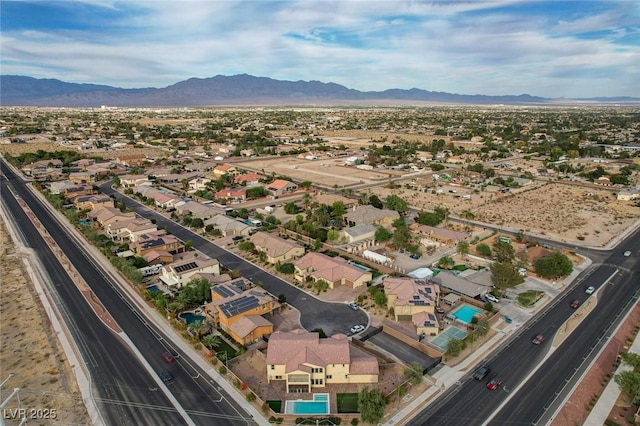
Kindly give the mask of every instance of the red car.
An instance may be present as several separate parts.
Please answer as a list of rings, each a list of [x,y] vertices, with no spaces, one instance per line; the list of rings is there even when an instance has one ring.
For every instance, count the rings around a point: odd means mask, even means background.
[[[573,300],[570,306],[571,308],[576,309],[580,306],[580,301],[576,299],[577,300]]]
[[[162,357],[166,363],[170,364],[175,362],[175,358],[174,355],[169,352],[164,352],[163,354],[162,352]]]
[[[494,377],[487,383],[487,388],[490,390],[495,390],[502,384],[502,380],[500,378]]]
[[[544,336],[542,334],[538,334],[532,339],[532,343],[536,345],[540,345],[543,341],[544,340]]]

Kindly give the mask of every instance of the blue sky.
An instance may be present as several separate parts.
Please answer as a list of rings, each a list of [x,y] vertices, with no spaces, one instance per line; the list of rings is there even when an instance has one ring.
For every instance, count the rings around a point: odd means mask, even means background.
[[[157,0],[123,1],[99,0],[3,1],[0,5],[0,72],[73,82],[103,84],[127,88],[164,87],[189,78],[244,73],[284,80],[316,80],[336,83],[360,90],[408,89],[412,88],[466,94],[528,94],[551,97],[640,96],[640,0],[612,1],[429,1],[361,0],[235,1]]]

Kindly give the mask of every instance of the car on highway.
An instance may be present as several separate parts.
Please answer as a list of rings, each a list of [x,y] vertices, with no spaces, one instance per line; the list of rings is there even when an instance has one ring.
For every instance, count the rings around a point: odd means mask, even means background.
[[[479,366],[474,373],[473,378],[477,380],[482,380],[489,374],[490,370],[489,366],[483,365],[485,366]]]
[[[595,288],[592,286],[590,286],[585,289],[585,293],[589,295],[593,294],[595,292]]]
[[[538,334],[532,339],[532,343],[535,345],[539,345],[543,342],[544,338],[544,335],[542,334]]]
[[[165,351],[167,352],[163,352],[161,356],[166,363],[171,364],[175,362],[175,358],[173,354],[171,352]]]
[[[357,303],[355,302],[351,302],[347,304],[349,305],[348,306],[352,309],[356,311],[360,308],[359,307]]]
[[[350,329],[351,333],[355,334],[363,331],[366,328],[362,325],[355,325]]]
[[[502,383],[502,379],[498,378],[499,377],[494,377],[486,385],[489,390],[496,390]]]
[[[580,306],[580,300],[576,299],[572,301],[570,305],[571,308],[576,309]]]
[[[631,251],[625,251],[624,254],[625,257],[629,257],[631,255]]]
[[[168,383],[172,382],[173,381],[173,377],[170,372],[166,370],[162,370],[159,375],[163,382]]]

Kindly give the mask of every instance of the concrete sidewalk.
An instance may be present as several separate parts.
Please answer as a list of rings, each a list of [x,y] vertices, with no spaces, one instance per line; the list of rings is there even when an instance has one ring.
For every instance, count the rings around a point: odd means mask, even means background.
[[[596,426],[603,425],[607,419],[612,409],[621,393],[621,391],[617,383],[612,378],[608,383],[590,412],[584,424],[586,426]],[[640,334],[637,334],[633,342],[628,351],[633,353],[640,354]],[[625,364],[621,363],[618,367],[614,374],[618,374],[632,369],[633,368]]]

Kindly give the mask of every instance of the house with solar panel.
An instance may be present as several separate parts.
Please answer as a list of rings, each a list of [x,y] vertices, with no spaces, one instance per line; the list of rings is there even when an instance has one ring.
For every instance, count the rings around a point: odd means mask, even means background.
[[[220,265],[217,259],[209,259],[202,257],[190,257],[190,258],[179,260],[170,264],[163,266],[160,272],[160,280],[170,288],[181,288],[189,282],[196,273],[210,273],[216,275],[220,275]]]
[[[411,321],[416,327],[417,335],[436,336],[439,332],[439,324],[436,315],[436,308],[439,304],[440,292],[440,287],[436,284],[431,284],[424,280],[404,277],[386,277],[383,282],[384,290],[387,297],[387,308],[393,310],[396,321]]]
[[[224,331],[241,345],[247,345],[259,340],[273,332],[273,325],[264,315],[270,314],[281,306],[277,299],[261,287],[254,287],[251,282],[243,278],[238,279],[212,286],[212,301],[205,305],[205,311],[209,320],[218,328]]]
[[[269,339],[266,358],[267,379],[268,383],[275,381],[285,381],[287,392],[303,392],[308,393],[318,389],[325,389],[327,385],[336,384],[364,384],[377,383],[379,376],[379,364],[375,357],[363,351],[350,343],[348,336],[341,334],[336,334],[328,338],[320,338],[319,333],[299,329],[288,332],[282,332],[278,331],[272,334]]]
[[[266,259],[270,264],[283,263],[300,257],[304,255],[305,251],[304,247],[293,240],[282,238],[267,232],[256,232],[251,238],[256,250],[266,254]]]

